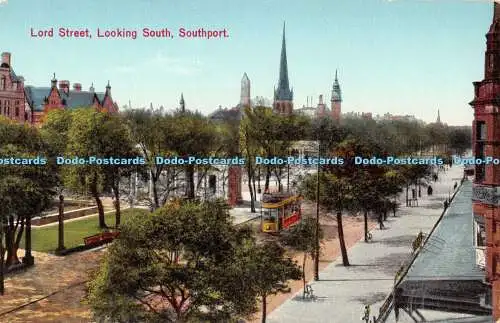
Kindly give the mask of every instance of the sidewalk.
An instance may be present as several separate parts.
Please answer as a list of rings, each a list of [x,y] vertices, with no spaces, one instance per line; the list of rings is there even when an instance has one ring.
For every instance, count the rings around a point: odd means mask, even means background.
[[[434,195],[429,197],[423,189],[422,196],[419,200],[419,207],[405,207],[403,202],[396,218],[389,216],[385,230],[372,230],[373,242],[368,244],[361,241],[348,250],[351,267],[343,267],[339,258],[320,272],[320,281],[311,283],[314,293],[318,298],[314,301],[304,301],[301,297],[301,291],[289,299],[268,316],[268,323],[295,322],[327,323],[360,322],[365,304],[371,305],[371,316],[376,315],[385,298],[392,290],[395,274],[403,263],[411,256],[411,244],[420,231],[427,233],[431,230],[441,214],[443,209],[443,201],[452,193],[454,182],[459,183],[463,173],[463,167],[455,166],[445,173],[440,172],[440,179],[437,183],[433,183]]]

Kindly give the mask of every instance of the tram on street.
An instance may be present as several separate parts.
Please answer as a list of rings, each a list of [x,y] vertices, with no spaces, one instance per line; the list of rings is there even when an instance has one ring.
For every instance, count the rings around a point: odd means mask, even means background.
[[[261,231],[265,233],[278,233],[283,230],[285,230],[299,223],[301,219],[301,202],[302,198],[300,195],[296,195],[285,193],[265,193],[262,195],[261,206]]]

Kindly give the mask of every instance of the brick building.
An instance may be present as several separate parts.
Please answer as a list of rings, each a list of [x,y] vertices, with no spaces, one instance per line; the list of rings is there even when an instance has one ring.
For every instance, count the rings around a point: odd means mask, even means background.
[[[111,88],[109,81],[104,92],[96,92],[92,84],[88,91],[83,91],[81,83],[74,83],[72,89],[70,82],[66,80],[62,80],[58,82],[54,75],[50,87],[42,87],[26,86],[25,92],[26,94],[26,100],[32,109],[33,112],[32,123],[36,125],[40,125],[45,117],[50,111],[58,109],[69,109],[81,107],[94,107],[99,111],[113,113],[118,112],[118,106],[113,100],[111,94]]]
[[[26,122],[31,123],[32,113],[30,106],[26,103],[25,96],[24,78],[16,75],[11,65],[11,54],[7,52],[3,52],[1,55],[0,72],[0,115],[21,122]]]
[[[45,87],[25,86],[23,77],[16,75],[12,67],[10,52],[2,53],[0,68],[0,114],[10,119],[30,123],[36,125],[40,125],[49,111],[56,109],[70,109],[80,107],[94,107],[100,111],[113,113],[118,111],[118,106],[113,100],[111,94],[111,87],[109,81],[104,92],[95,92],[93,85],[87,91],[83,91],[81,83],[74,83],[72,89],[70,82],[65,80],[57,81],[55,74],[49,86]]]
[[[500,166],[492,164],[484,165],[475,165],[475,178],[473,190],[473,206],[475,233],[474,237],[476,250],[476,264],[485,270],[485,281],[491,288],[491,295],[486,295],[484,304],[491,304],[494,321],[500,320],[500,174]],[[500,5],[495,2],[493,20],[486,36],[485,70],[483,81],[474,82],[474,100],[470,103],[474,110],[473,133],[473,151],[476,158],[483,158],[489,156],[497,158],[500,156],[500,133],[498,133],[500,122]]]

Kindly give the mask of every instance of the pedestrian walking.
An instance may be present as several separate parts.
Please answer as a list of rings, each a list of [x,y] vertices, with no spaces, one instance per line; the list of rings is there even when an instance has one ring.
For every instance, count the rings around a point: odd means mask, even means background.
[[[364,314],[362,318],[360,319],[365,321],[365,323],[369,323],[370,317],[370,307],[369,305],[365,305],[364,310]]]
[[[429,185],[427,189],[427,193],[429,197],[430,196],[433,194],[433,190],[431,185]]]
[[[380,214],[379,215],[378,219],[379,225],[379,229],[381,230],[385,229],[385,227],[383,221],[383,217],[382,213]]]
[[[444,210],[446,210],[448,208],[449,204],[448,200],[446,199],[443,204],[444,204]]]
[[[454,188],[454,189],[455,191],[458,185],[456,181],[453,188]]]

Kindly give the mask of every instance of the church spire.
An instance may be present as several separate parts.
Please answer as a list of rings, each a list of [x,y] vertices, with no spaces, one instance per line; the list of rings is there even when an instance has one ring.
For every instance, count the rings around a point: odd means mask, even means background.
[[[181,112],[185,112],[185,99],[184,101],[183,93],[181,93],[180,104],[180,108]]]
[[[293,100],[293,91],[290,90],[288,74],[287,60],[286,49],[285,26],[285,21],[283,24],[282,47],[281,49],[280,66],[278,87],[275,93],[275,100],[286,100],[290,101]]]
[[[440,111],[438,108],[437,120],[436,121],[439,125],[441,122],[440,115]]]

